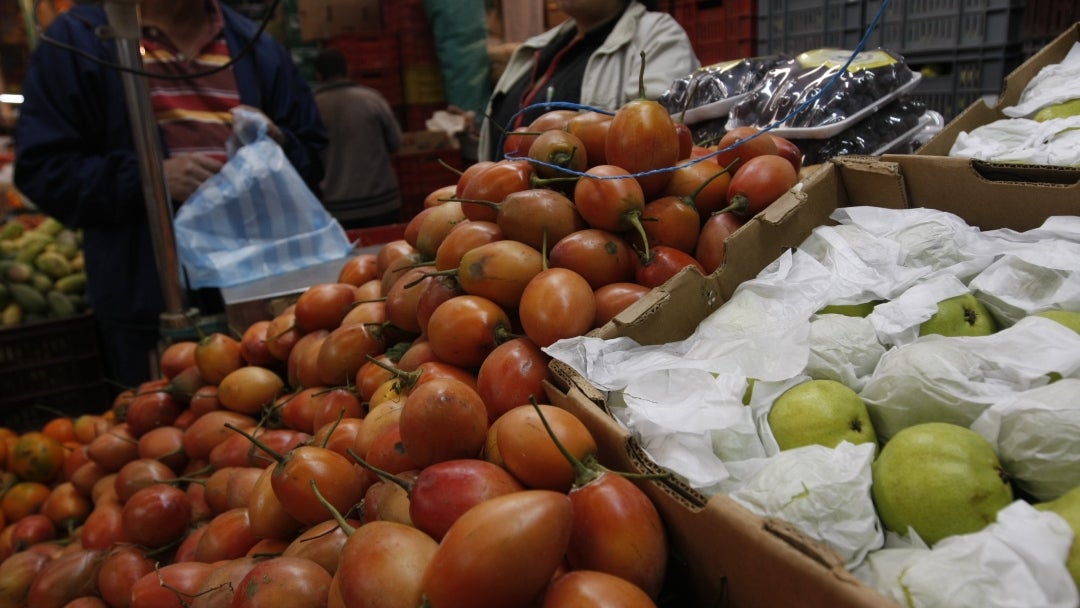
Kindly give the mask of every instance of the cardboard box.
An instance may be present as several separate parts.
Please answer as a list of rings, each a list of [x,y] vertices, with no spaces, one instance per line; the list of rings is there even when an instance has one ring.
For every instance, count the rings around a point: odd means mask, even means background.
[[[324,40],[337,35],[380,35],[383,30],[382,6],[380,0],[298,0],[297,12],[300,23],[300,34],[303,41]]]
[[[591,334],[608,339],[627,335],[642,344],[657,344],[684,339],[694,331],[700,321],[729,299],[740,283],[756,276],[785,249],[799,246],[815,227],[826,224],[836,207],[866,205],[890,208],[930,207],[950,211],[983,230],[1006,227],[1023,230],[1039,225],[1052,215],[1080,214],[1080,169],[1023,168],[1006,171],[993,168],[989,173],[943,167],[932,157],[888,155],[880,157],[845,156],[831,161],[729,237],[726,243],[728,262],[709,277],[688,268]],[[781,521],[758,517],[725,495],[707,497],[673,477],[660,481],[639,482],[660,510],[668,528],[675,557],[689,572],[697,606],[770,606],[873,607],[896,606],[882,595],[854,578],[834,551]],[[554,360],[551,367],[556,382],[546,387],[551,402],[578,415],[598,439],[601,461],[613,469],[645,472],[663,472],[646,455],[633,435],[610,415],[603,393],[567,366]]]
[[[963,111],[951,121],[935,136],[916,152],[917,155],[947,157],[959,133],[970,131],[975,128],[1007,117],[1000,110],[1016,104],[1026,85],[1044,66],[1061,62],[1073,45],[1080,41],[1080,23],[1076,23],[1037,53],[1029,58],[1006,77],[998,100],[989,103],[986,99],[980,99]],[[952,167],[967,163],[966,159],[949,160]]]

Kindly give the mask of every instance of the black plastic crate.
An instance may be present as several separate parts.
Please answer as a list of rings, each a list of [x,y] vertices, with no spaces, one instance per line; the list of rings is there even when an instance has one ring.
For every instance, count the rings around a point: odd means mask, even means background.
[[[68,317],[32,322],[0,330],[0,423],[17,431],[38,428],[50,419],[60,415],[75,415],[88,412],[104,412],[110,404],[111,393],[106,382],[98,343],[96,322],[91,312]]]
[[[941,52],[960,49],[976,49],[986,47],[998,47],[1020,43],[1024,36],[1025,0],[891,0],[872,39],[875,45],[904,54],[916,52]],[[867,2],[867,13],[871,19],[883,3],[879,0]]]
[[[1004,78],[1022,63],[1024,56],[1019,44],[1001,47],[963,50],[940,53],[906,53],[904,57],[908,65],[923,75],[911,96],[925,103],[927,108],[939,112],[947,122],[982,97],[992,98],[994,104],[1001,93]]]
[[[865,1],[823,0],[757,0],[757,55],[767,55],[780,53],[795,54],[819,48],[855,49],[863,37],[873,14],[867,14]]]

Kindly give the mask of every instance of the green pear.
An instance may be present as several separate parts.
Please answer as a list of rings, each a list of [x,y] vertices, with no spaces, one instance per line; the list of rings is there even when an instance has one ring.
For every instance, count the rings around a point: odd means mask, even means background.
[[[825,306],[816,313],[818,314],[838,314],[855,317],[867,317],[881,301],[871,301],[853,304],[830,304]]]
[[[1066,560],[1066,566],[1076,585],[1080,588],[1080,543],[1078,539],[1080,535],[1080,486],[1077,486],[1054,500],[1038,503],[1034,505],[1036,509],[1053,512],[1064,518],[1074,532],[1074,539]]]
[[[1056,310],[1042,311],[1034,314],[1037,316],[1044,317],[1056,321],[1080,334],[1080,311]]]
[[[832,448],[845,440],[854,444],[878,442],[866,405],[854,390],[837,381],[828,379],[813,379],[791,387],[776,399],[770,409],[767,419],[775,439],[781,450],[817,444]]]
[[[920,326],[919,335],[938,334],[946,336],[982,336],[991,334],[997,331],[997,325],[985,307],[971,292],[946,299],[938,303],[938,311]]]
[[[1012,488],[990,443],[979,434],[963,426],[941,422],[927,422],[904,428],[887,442],[872,465],[872,495],[880,518],[886,528],[899,534],[906,534],[911,527],[931,546],[947,536],[977,532],[996,520],[996,513],[1014,500]]]

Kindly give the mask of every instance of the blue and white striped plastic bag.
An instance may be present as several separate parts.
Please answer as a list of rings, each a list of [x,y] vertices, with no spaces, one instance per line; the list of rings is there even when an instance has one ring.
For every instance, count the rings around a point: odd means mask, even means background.
[[[181,206],[174,219],[174,230],[178,255],[192,287],[228,287],[294,271],[347,256],[352,248],[344,229],[326,210],[292,165],[278,144],[268,136],[266,120],[256,113],[238,110],[233,135],[242,145],[230,147],[230,157],[219,173],[211,177]]]

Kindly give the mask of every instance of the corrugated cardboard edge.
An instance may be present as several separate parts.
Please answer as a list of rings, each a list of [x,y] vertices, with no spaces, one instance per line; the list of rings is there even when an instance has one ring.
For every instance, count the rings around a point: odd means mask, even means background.
[[[787,522],[759,517],[723,494],[707,498],[672,477],[661,481],[634,481],[650,498],[662,516],[668,533],[673,567],[684,569],[696,608],[768,606],[896,608],[895,604],[859,581],[845,568],[842,558],[833,550],[810,538]],[[669,472],[649,460],[632,434],[612,417],[604,405],[603,396],[589,398],[577,385],[569,368],[556,366],[555,382],[544,385],[549,402],[575,414],[598,440],[600,461],[610,468],[630,472],[656,474]]]
[[[1026,85],[1038,72],[1044,66],[1062,61],[1072,45],[1080,40],[1080,23],[1076,23],[1037,53],[1026,60],[1004,79],[1001,95],[995,103],[991,105],[980,99],[967,108],[952,120],[937,134],[915,153],[920,155],[947,157],[958,134],[1005,117],[1000,109],[1016,104]]]

